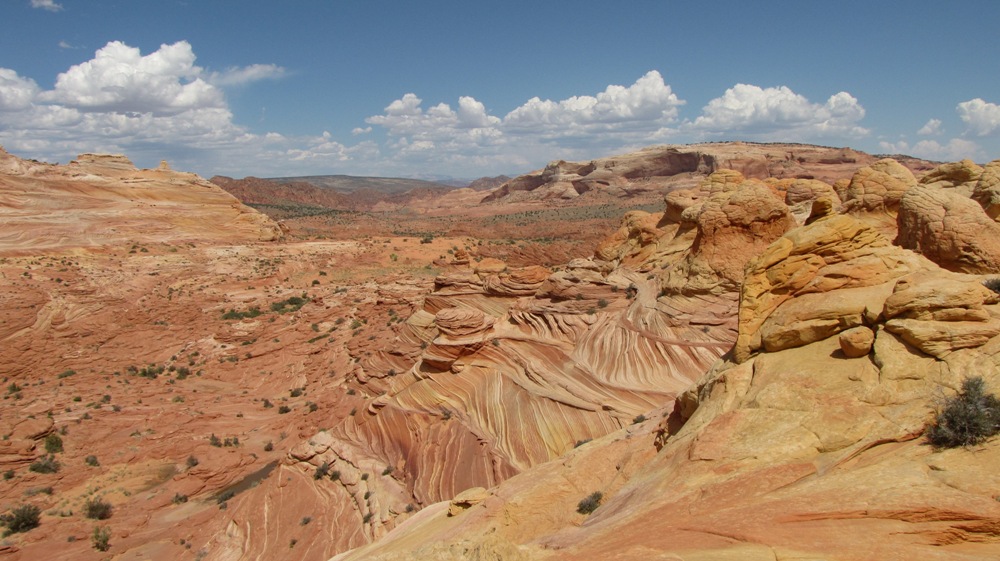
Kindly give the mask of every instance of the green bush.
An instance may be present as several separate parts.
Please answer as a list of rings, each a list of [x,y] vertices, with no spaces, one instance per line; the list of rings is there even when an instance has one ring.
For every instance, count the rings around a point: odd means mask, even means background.
[[[50,454],[60,453],[63,452],[63,442],[61,438],[58,434],[52,433],[45,437],[44,444],[46,451]]]
[[[111,532],[109,528],[105,526],[106,527],[95,527],[91,536],[93,549],[106,553],[110,547],[110,542]]]
[[[603,493],[599,491],[596,491],[585,498],[578,503],[577,510],[578,513],[588,515],[595,511],[601,504],[603,497]]]
[[[104,520],[110,518],[114,509],[111,504],[102,500],[99,498],[90,498],[83,504],[84,516],[89,519]]]
[[[41,512],[40,508],[34,505],[27,504],[16,507],[8,514],[0,515],[0,525],[7,527],[9,533],[17,533],[26,532],[38,526]]]
[[[971,377],[963,381],[961,389],[957,395],[947,400],[934,421],[928,428],[927,437],[930,443],[937,448],[948,448],[975,445],[1000,432],[1000,402],[995,395],[985,393],[985,381],[980,377]]]

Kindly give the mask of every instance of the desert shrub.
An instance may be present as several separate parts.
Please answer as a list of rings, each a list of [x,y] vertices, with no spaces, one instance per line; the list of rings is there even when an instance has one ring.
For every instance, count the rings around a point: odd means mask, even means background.
[[[275,302],[271,304],[270,309],[275,312],[281,314],[298,311],[307,301],[305,295],[301,297],[294,296],[281,301]]]
[[[577,512],[581,514],[590,514],[596,510],[600,505],[603,498],[603,493],[599,491],[596,491],[580,501],[577,507]]]
[[[240,320],[246,318],[254,318],[264,313],[257,307],[252,307],[245,311],[241,312],[234,309],[231,309],[222,315],[222,320]]]
[[[110,518],[114,509],[111,504],[98,498],[91,498],[84,502],[83,508],[85,517],[90,519],[103,520]]]
[[[991,290],[996,293],[1000,294],[1000,277],[996,277],[983,281],[983,285]]]
[[[645,421],[646,419],[645,415],[641,414],[632,419],[632,423],[635,424],[641,423]]]
[[[15,508],[9,513],[0,515],[0,524],[7,528],[7,533],[19,533],[28,531],[38,526],[41,512],[40,508],[34,505],[26,504]]]
[[[91,537],[92,541],[92,547],[96,550],[103,552],[107,552],[110,547],[111,530],[105,526],[103,527],[94,527]]]
[[[188,496],[185,494],[181,494],[177,492],[172,499],[172,504],[182,504],[188,502]]]
[[[85,459],[85,463],[90,466],[93,467],[97,467],[100,465],[98,459],[95,455],[88,455]]]
[[[50,454],[59,453],[63,452],[63,442],[61,438],[58,434],[52,433],[45,437],[44,444],[46,451]]]
[[[265,445],[264,448],[264,452],[268,452],[272,451],[274,447],[272,441],[268,441]]]
[[[42,487],[28,489],[24,494],[29,497],[35,496],[41,494],[52,495],[54,491],[53,486],[48,486]]]
[[[939,448],[946,448],[975,445],[1000,432],[1000,402],[995,395],[985,393],[985,381],[980,377],[970,377],[963,381],[961,389],[957,395],[945,401],[933,423],[928,427],[927,438],[932,445]]]
[[[192,456],[187,457],[186,464],[188,468],[192,468],[198,465],[199,461],[196,457]]]
[[[213,433],[212,433],[209,440],[210,445],[216,447],[222,447],[222,440],[221,440]]]
[[[326,477],[329,472],[330,468],[329,464],[327,462],[323,462],[320,466],[316,468],[314,475],[314,479],[317,480],[321,479],[324,477]]]
[[[289,407],[285,405],[281,405],[278,409],[278,413],[281,414],[285,414],[290,412],[291,411],[290,407]]]
[[[61,466],[59,462],[55,460],[54,456],[50,455],[40,458],[29,465],[29,471],[46,474],[54,473],[58,472]]]

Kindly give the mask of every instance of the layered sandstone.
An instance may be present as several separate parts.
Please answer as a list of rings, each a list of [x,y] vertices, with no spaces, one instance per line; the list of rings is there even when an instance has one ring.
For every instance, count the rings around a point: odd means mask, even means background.
[[[896,246],[876,229],[851,216],[831,215],[782,235],[748,266],[740,301],[740,332],[733,355],[717,363],[674,406],[656,428],[642,422],[597,440],[475,496],[481,501],[457,513],[446,503],[429,507],[373,545],[335,557],[339,561],[354,559],[408,560],[433,556],[448,559],[470,556],[521,559],[646,559],[654,557],[696,559],[991,559],[1000,554],[995,537],[1000,518],[992,466],[1000,457],[1000,444],[995,439],[973,449],[936,450],[921,436],[940,397],[954,392],[966,376],[982,376],[993,392],[1000,386],[999,296],[982,286],[980,277],[947,271],[908,250]],[[577,513],[577,503],[595,491],[603,491],[603,500],[592,516]]]
[[[26,255],[36,252],[112,246],[126,246],[137,243],[173,243],[195,241],[223,241],[242,242],[279,240],[285,235],[278,224],[243,204],[223,190],[193,174],[172,171],[167,168],[139,170],[124,156],[85,154],[67,165],[44,164],[22,160],[0,149],[0,216],[4,220],[0,230],[0,255]]]

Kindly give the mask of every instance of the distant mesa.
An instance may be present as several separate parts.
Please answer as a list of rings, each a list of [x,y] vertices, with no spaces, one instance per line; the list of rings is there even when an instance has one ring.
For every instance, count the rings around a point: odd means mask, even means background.
[[[800,144],[725,142],[684,145],[653,146],[635,152],[582,162],[555,161],[540,170],[514,178],[483,199],[485,203],[502,200],[516,201],[535,199],[571,199],[592,192],[623,196],[675,186],[693,186],[700,178],[723,169],[735,170],[748,179],[815,179],[831,184],[840,179],[849,179],[859,167],[874,163],[879,158],[848,148],[835,148]],[[935,163],[903,156],[903,165],[916,171],[932,169]]]

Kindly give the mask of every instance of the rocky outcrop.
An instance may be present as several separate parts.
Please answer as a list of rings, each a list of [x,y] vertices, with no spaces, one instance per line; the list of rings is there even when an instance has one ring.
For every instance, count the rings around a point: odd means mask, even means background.
[[[894,247],[874,229],[847,215],[833,215],[792,231],[772,244],[748,266],[746,278],[742,288],[738,338],[734,351],[735,361],[742,362],[761,349],[774,351],[800,346],[829,337],[847,329],[875,322],[892,289],[891,282],[922,267],[926,262],[917,256]]]
[[[749,256],[757,254],[772,241],[788,231],[794,224],[794,220],[786,205],[765,184],[751,180],[741,181],[742,177],[731,172],[720,172],[709,177],[701,186],[701,202],[690,205],[681,214],[682,223],[695,224],[696,234],[690,248],[682,259],[665,267],[661,280],[662,289],[667,293],[674,294],[722,293],[735,291],[743,281],[744,268]]]
[[[853,176],[842,198],[844,203],[844,211],[849,213],[880,212],[895,215],[904,192],[918,184],[911,171],[893,159],[885,158],[858,170]]]
[[[1000,160],[995,160],[985,166],[979,180],[973,190],[971,198],[980,204],[990,218],[996,221],[1000,218]]]
[[[920,184],[941,189],[954,189],[963,196],[969,197],[980,178],[984,169],[970,160],[966,159],[958,162],[945,163],[930,171],[920,179]]]
[[[962,272],[987,274],[1000,271],[1000,225],[990,218],[979,203],[962,195],[958,189],[946,189],[929,185],[921,185],[905,193],[899,208],[897,244],[920,253],[947,269]]]

